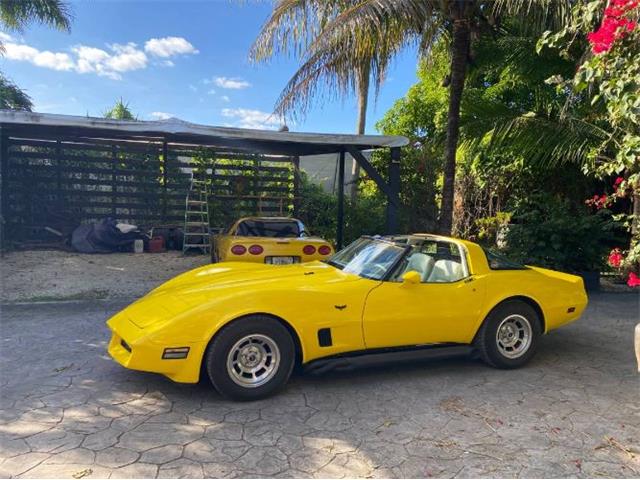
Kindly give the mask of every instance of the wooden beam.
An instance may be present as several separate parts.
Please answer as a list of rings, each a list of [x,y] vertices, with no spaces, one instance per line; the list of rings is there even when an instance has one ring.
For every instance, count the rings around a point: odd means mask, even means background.
[[[6,134],[0,125],[0,255],[3,255],[5,248],[6,250],[5,225],[8,219],[6,215],[8,210],[7,205],[7,183],[8,171],[7,167],[8,163],[7,155],[8,151],[8,147]]]
[[[388,170],[390,197],[387,205],[386,214],[386,234],[393,234],[398,233],[398,214],[400,203],[399,195],[400,193],[400,166],[401,150],[398,146],[391,149],[391,158]]]
[[[389,202],[392,202],[395,206],[399,207],[399,200],[396,193],[392,189],[373,166],[360,151],[352,147],[347,147],[347,151],[352,155],[371,179],[375,181],[378,186],[387,197]]]
[[[345,158],[345,152],[341,151],[339,155],[338,166],[338,195],[337,218],[336,244],[338,250],[342,249],[344,238],[344,204]]]

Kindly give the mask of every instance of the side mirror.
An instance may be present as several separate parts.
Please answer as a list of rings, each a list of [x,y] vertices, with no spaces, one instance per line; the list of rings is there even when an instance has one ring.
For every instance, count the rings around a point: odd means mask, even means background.
[[[421,282],[421,277],[419,273],[415,271],[409,271],[405,273],[404,273],[402,277],[402,281],[403,285],[411,285],[420,284]]]

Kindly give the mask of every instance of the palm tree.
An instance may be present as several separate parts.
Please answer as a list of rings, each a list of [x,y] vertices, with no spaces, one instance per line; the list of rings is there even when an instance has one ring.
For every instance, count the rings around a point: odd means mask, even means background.
[[[33,107],[32,101],[28,95],[7,78],[0,72],[0,109],[31,111]]]
[[[67,4],[59,0],[0,0],[0,27],[10,31],[22,31],[30,22],[37,22],[51,26],[58,29],[68,31],[71,23],[71,14]],[[33,105],[29,96],[0,72],[0,108],[5,109],[32,111]],[[0,57],[4,52],[4,46],[0,40]]]
[[[0,25],[7,30],[20,31],[24,29],[29,23],[36,22],[48,25],[54,28],[67,31],[70,29],[71,17],[71,13],[68,6],[65,2],[58,0],[0,0]]]
[[[276,6],[255,41],[249,56],[256,62],[265,62],[277,54],[291,54],[308,63],[308,49],[327,25],[339,15],[357,3],[352,1],[337,2],[317,0],[281,0]],[[357,95],[357,111],[356,134],[365,134],[371,70],[383,68],[382,76],[386,70],[387,62],[381,64],[375,49],[376,45],[371,43],[352,58],[353,63],[332,63],[324,65],[322,70],[314,73],[302,83],[290,82],[278,100],[275,110],[282,115],[299,112],[304,114],[314,100],[318,101],[323,93],[332,98],[343,97],[353,94]],[[355,202],[358,189],[357,181],[360,175],[360,167],[354,158],[352,168],[353,182],[349,190],[351,200]],[[336,37],[330,46],[337,55],[342,47],[340,38]],[[363,35],[359,42],[363,47],[367,39]]]
[[[121,97],[119,100],[117,100],[113,107],[103,113],[103,117],[107,119],[120,120],[125,120],[134,121],[138,119],[131,111],[129,107],[129,102],[125,103]]]
[[[439,221],[439,231],[448,235],[451,231],[461,102],[467,68],[472,56],[471,51],[472,39],[482,27],[493,27],[501,14],[525,16],[529,22],[550,25],[566,17],[571,0],[326,0],[321,3],[324,11],[333,9],[333,16],[322,17],[324,23],[309,28],[307,23],[320,2],[316,0],[281,0],[276,8],[295,12],[287,17],[289,35],[277,36],[283,32],[268,22],[259,39],[272,28],[265,52],[272,54],[277,52],[279,40],[303,39],[304,63],[294,75],[283,91],[276,106],[276,111],[286,113],[307,108],[311,98],[322,85],[329,95],[336,95],[357,84],[358,68],[364,58],[368,58],[375,87],[379,88],[384,79],[388,64],[398,51],[409,45],[418,45],[421,56],[428,57],[433,43],[443,37],[450,41],[450,73],[446,80],[449,90],[448,118],[444,154],[444,172],[441,211]]]

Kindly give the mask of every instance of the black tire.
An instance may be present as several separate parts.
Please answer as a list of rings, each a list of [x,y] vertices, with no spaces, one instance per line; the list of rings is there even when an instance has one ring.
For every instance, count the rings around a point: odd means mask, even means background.
[[[295,361],[295,347],[294,342],[287,328],[274,318],[261,315],[253,315],[235,321],[225,327],[216,335],[205,356],[205,370],[213,385],[222,396],[235,400],[255,400],[267,397],[282,388],[290,377]],[[249,374],[242,368],[250,368],[241,363],[240,352],[249,352],[244,358],[254,361],[256,357],[265,360],[264,364],[257,360],[259,369],[256,376],[264,375],[263,381],[254,380],[254,376],[242,377]],[[233,367],[227,367],[231,356]],[[247,382],[244,386],[237,382]],[[250,359],[248,354],[254,354]],[[253,386],[248,384],[254,382]]]
[[[492,310],[483,323],[476,336],[474,343],[480,358],[489,365],[496,368],[509,369],[521,367],[531,359],[535,352],[542,331],[541,320],[535,310],[527,303],[517,300],[510,300],[500,304]],[[504,343],[498,338],[498,329],[502,326],[501,332]],[[528,325],[529,334],[525,340]]]

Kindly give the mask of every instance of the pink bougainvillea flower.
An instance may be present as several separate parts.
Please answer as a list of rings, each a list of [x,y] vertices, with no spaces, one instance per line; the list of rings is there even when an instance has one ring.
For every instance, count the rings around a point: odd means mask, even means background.
[[[624,178],[622,177],[617,177],[613,185],[613,188],[614,192],[618,192],[618,190],[620,186],[624,181]],[[622,196],[624,196],[623,194]]]
[[[635,29],[638,23],[624,16],[640,5],[640,0],[611,0],[610,4],[604,11],[604,16],[600,27],[595,31],[588,34],[587,38],[591,45],[593,54],[598,54],[608,52],[612,47],[615,41],[620,39]]]
[[[640,277],[639,277],[633,272],[631,272],[628,278],[627,285],[631,287],[636,287],[640,286]]]
[[[623,256],[619,248],[614,248],[610,253],[608,257],[608,261],[609,265],[615,268],[619,268],[622,262],[623,258]]]

